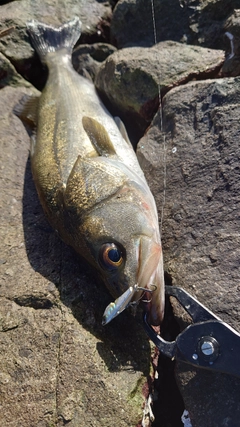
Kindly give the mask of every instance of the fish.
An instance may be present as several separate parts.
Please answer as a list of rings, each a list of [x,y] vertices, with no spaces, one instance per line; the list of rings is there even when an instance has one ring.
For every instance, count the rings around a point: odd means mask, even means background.
[[[77,16],[57,28],[34,20],[27,23],[27,29],[33,46],[42,61],[48,68],[48,79],[40,97],[30,97],[24,101],[18,111],[19,115],[33,123],[36,129],[32,136],[30,153],[32,173],[40,201],[51,225],[58,233],[64,242],[71,246],[91,265],[98,271],[112,296],[118,298],[130,289],[131,297],[126,305],[137,300],[154,284],[155,288],[151,300],[140,303],[148,314],[149,324],[159,325],[163,319],[164,307],[164,283],[162,250],[156,204],[139,164],[123,123],[118,117],[114,118],[108,111],[99,97],[92,81],[78,74],[73,68],[71,61],[72,49],[81,35],[81,22]],[[136,284],[143,291],[131,293]]]

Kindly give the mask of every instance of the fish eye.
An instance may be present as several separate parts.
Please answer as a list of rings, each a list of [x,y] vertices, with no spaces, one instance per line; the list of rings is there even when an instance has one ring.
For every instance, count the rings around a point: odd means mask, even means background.
[[[121,266],[123,262],[123,254],[121,249],[116,244],[112,243],[107,243],[103,245],[102,244],[99,255],[99,260],[102,267],[109,270],[114,270]]]

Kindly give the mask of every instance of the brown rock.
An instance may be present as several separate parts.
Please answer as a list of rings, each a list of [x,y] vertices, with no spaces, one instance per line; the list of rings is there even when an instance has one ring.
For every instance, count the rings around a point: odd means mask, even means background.
[[[135,47],[122,49],[110,55],[100,67],[99,71],[96,77],[95,83],[98,90],[115,110],[115,113],[120,114],[132,127],[134,122],[137,123],[141,130],[145,129],[152,119],[158,107],[159,99],[159,87],[161,87],[161,92],[164,93],[173,87],[195,78],[199,79],[208,76],[216,76],[224,60],[224,54],[222,51],[203,48],[195,46],[190,46],[170,41],[162,42],[151,48]]]

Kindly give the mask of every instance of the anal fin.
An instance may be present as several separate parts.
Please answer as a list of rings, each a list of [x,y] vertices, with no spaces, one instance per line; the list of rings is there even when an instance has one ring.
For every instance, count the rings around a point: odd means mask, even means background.
[[[113,155],[117,154],[116,153],[115,149],[105,128],[105,127],[96,120],[87,116],[83,116],[82,121],[83,127],[89,138],[92,144],[100,156],[104,156],[107,157]]]

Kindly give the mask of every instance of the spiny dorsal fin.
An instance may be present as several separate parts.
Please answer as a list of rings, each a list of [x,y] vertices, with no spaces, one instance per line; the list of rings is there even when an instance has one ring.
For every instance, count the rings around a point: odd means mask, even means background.
[[[18,104],[14,107],[13,111],[16,116],[20,118],[23,122],[31,126],[31,127],[35,127],[37,123],[37,117],[39,100],[39,96],[33,95],[24,95],[20,100]]]
[[[85,115],[82,119],[82,121],[83,127],[87,134],[91,142],[96,150],[100,156],[104,156],[106,157],[117,154],[107,132],[104,126],[94,119],[86,116]]]
[[[132,145],[129,139],[126,128],[124,124],[121,119],[117,116],[115,116],[114,119],[115,122],[118,127],[119,130],[122,136],[128,144],[132,147]]]

